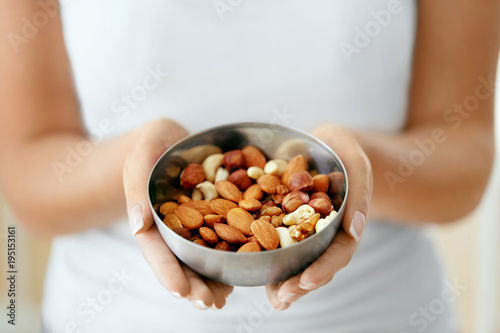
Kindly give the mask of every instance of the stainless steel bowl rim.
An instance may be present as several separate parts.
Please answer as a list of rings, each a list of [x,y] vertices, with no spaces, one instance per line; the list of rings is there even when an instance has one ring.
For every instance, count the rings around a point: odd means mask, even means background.
[[[240,127],[258,127],[277,128],[298,133],[306,136],[313,140],[338,159],[345,177],[345,189],[344,199],[342,204],[338,211],[343,210],[348,197],[348,190],[349,190],[347,173],[341,159],[329,146],[305,131],[292,127],[266,123],[252,122],[243,122],[241,123],[237,123],[227,124],[210,128],[190,135],[178,141],[167,149],[158,159],[152,169],[148,178],[147,186],[148,198],[151,211],[157,214],[154,209],[151,200],[151,196],[149,192],[149,185],[152,179],[153,173],[157,166],[164,156],[168,154],[178,146],[194,137],[201,136],[207,133],[227,129],[236,129]],[[289,247],[257,252],[248,252],[240,253],[228,251],[226,254],[230,256],[261,256],[273,252],[284,251],[292,247],[296,247],[302,244],[313,240],[320,233],[316,233],[311,236]],[[164,224],[161,224],[161,227],[176,235],[182,242],[185,242],[203,249],[209,252],[216,251],[220,252],[221,251],[199,245],[178,235]]]

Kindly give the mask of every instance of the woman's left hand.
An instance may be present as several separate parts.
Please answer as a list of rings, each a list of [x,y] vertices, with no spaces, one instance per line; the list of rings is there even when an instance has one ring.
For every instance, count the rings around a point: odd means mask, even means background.
[[[313,135],[327,144],[338,154],[345,166],[349,181],[349,190],[342,224],[330,245],[321,256],[304,271],[286,280],[276,284],[266,286],[267,295],[274,308],[284,310],[301,297],[325,285],[331,281],[335,273],[347,265],[356,251],[358,244],[366,225],[366,218],[370,204],[373,182],[373,176],[370,162],[362,148],[351,131],[338,125],[331,124],[321,126],[313,131]]]

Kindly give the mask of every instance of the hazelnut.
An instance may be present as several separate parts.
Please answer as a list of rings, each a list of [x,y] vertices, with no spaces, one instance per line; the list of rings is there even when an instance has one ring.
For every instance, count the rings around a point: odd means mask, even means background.
[[[318,174],[312,177],[313,181],[313,191],[316,192],[327,192],[329,187],[329,179],[327,175],[322,174]]]
[[[241,150],[233,150],[225,153],[224,152],[223,163],[225,168],[230,172],[232,172],[238,169],[244,168],[246,164],[245,165],[245,161],[244,156]]]
[[[343,196],[345,192],[345,179],[343,173],[341,172],[335,171],[337,172],[332,172],[328,174],[330,188],[329,189],[329,195],[333,197],[337,194],[341,195],[343,198]]]
[[[239,169],[230,174],[228,180],[234,184],[241,190],[246,190],[252,184],[252,180],[250,178],[247,174],[247,171],[243,169]]]
[[[314,209],[317,214],[318,212],[321,216],[325,216],[330,214],[333,209],[333,205],[332,204],[329,200],[322,198],[317,198],[309,201],[309,205]]]
[[[309,198],[308,194],[305,193],[300,191],[293,191],[289,193],[283,198],[282,205],[283,209],[288,213],[292,213],[293,212],[299,207],[304,204],[306,204],[309,202]]]
[[[183,188],[188,189],[192,189],[196,187],[196,185],[204,181],[205,179],[205,173],[203,168],[200,164],[192,163],[184,168],[180,176],[180,184]]]
[[[321,198],[325,199],[331,202],[331,198],[329,197],[327,193],[321,192],[314,192],[310,197],[311,200]]]
[[[294,173],[290,176],[289,187],[291,191],[300,191],[307,192],[313,189],[314,184],[313,179],[309,173],[310,172],[304,171],[306,170],[302,170]]]

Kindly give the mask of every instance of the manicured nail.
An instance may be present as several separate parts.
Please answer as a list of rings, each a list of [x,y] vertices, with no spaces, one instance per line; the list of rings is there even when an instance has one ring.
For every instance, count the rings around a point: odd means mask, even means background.
[[[278,311],[282,311],[286,309],[289,305],[289,303],[283,302],[282,303],[279,308],[277,308]]]
[[[181,299],[182,297],[179,293],[175,292],[171,292],[172,296],[174,296],[176,298]]]
[[[364,230],[365,229],[366,221],[364,214],[358,211],[354,212],[354,216],[350,226],[349,231],[356,241],[357,243],[360,240]]]
[[[212,309],[217,310],[221,310],[221,308],[216,307],[215,303],[212,305]]]
[[[202,300],[197,300],[193,302],[195,306],[199,309],[203,310],[207,310],[208,308]]]
[[[282,296],[284,295],[278,297],[279,301],[283,302],[290,303],[290,300],[298,294],[293,293],[289,293],[285,296]]]
[[[303,285],[299,283],[299,287],[304,290],[312,290],[316,289],[317,284],[312,283],[306,284],[308,285]]]
[[[140,204],[135,204],[131,209],[129,213],[129,222],[131,230],[133,235],[136,235],[138,231],[139,231],[143,228],[144,224],[142,213],[142,205]]]

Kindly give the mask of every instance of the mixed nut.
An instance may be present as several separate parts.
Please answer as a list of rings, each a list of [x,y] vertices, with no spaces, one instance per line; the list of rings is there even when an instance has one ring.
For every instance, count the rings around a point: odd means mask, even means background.
[[[288,247],[324,229],[334,218],[343,201],[345,190],[345,181],[343,173],[335,171],[328,174],[321,174],[314,170],[308,170],[308,163],[304,155],[298,155],[287,161],[280,159],[267,160],[264,154],[255,146],[247,145],[240,150],[216,151],[205,157],[200,161],[192,162],[178,171],[178,182],[181,192],[172,200],[156,203],[155,208],[165,225],[181,236],[199,245],[210,247],[217,250],[243,252],[255,252]]]

